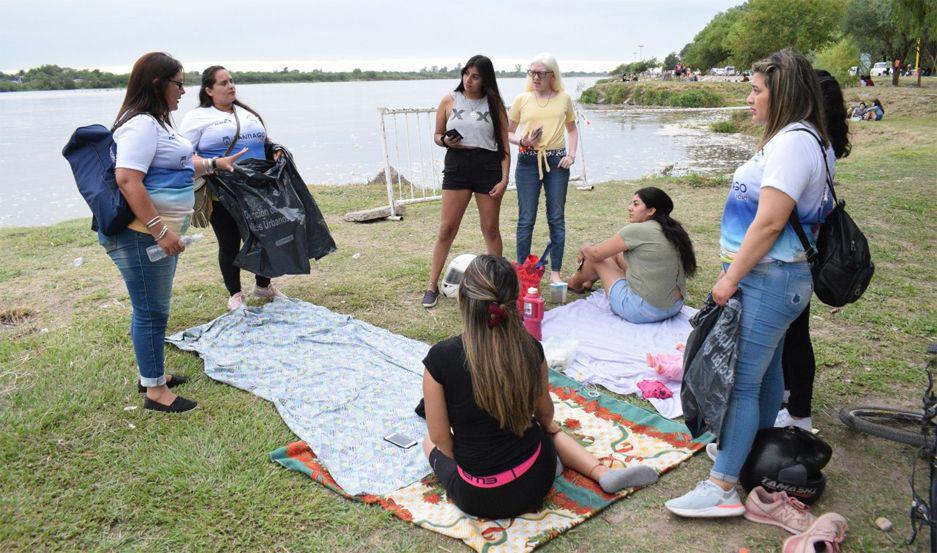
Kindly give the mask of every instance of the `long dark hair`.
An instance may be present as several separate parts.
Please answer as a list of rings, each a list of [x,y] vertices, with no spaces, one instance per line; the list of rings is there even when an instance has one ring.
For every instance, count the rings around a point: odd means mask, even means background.
[[[205,69],[201,75],[201,85],[199,91],[199,106],[204,108],[214,106],[212,97],[207,93],[206,88],[212,88],[216,82],[216,73],[221,70],[227,70],[224,66],[214,65]],[[242,108],[256,116],[260,120],[261,124],[265,126],[262,117],[254,110],[247,105],[236,98],[233,102],[234,105]]]
[[[482,255],[475,258],[467,267],[458,290],[458,302],[463,324],[462,340],[476,404],[499,422],[500,427],[521,437],[530,425],[537,400],[543,393],[539,353],[535,340],[523,327],[516,303],[519,292],[519,282],[515,271],[507,260],[500,256]],[[489,326],[492,316],[491,309],[503,314],[503,321]]]
[[[112,131],[118,128],[132,118],[139,114],[146,113],[152,115],[160,125],[166,128],[172,125],[169,106],[166,102],[165,93],[168,86],[177,86],[170,80],[182,70],[182,64],[170,55],[162,52],[150,52],[142,56],[135,62],[131,72],[124,100],[115,120]]]
[[[509,155],[508,145],[503,143],[501,134],[502,126],[507,119],[505,107],[497,85],[496,74],[490,59],[483,55],[475,55],[468,60],[462,69],[460,75],[464,76],[470,67],[476,67],[482,80],[482,92],[487,98],[489,111],[492,115],[492,121],[495,139],[502,156]],[[464,85],[460,77],[459,85],[454,90],[458,92],[464,92]]]
[[[697,263],[691,239],[679,221],[675,220],[670,215],[674,207],[672,199],[661,189],[654,187],[645,187],[634,192],[649,209],[653,207],[656,211],[651,218],[660,224],[665,237],[675,248],[679,253],[684,272],[688,276],[693,276],[697,269]]]
[[[835,154],[836,158],[845,158],[851,153],[851,146],[849,136],[848,117],[842,92],[837,80],[827,70],[816,70],[817,75],[824,105],[823,109],[829,140]]]

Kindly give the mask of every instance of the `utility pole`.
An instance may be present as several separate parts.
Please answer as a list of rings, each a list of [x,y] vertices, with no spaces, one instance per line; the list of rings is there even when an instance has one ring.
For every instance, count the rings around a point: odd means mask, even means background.
[[[643,60],[643,49],[644,45],[643,44],[639,44],[640,55],[640,59]]]

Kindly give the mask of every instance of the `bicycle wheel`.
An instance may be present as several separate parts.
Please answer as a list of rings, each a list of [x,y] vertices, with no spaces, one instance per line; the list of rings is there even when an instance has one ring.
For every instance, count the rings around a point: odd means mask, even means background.
[[[852,429],[875,436],[921,448],[928,443],[928,434],[932,434],[933,424],[928,422],[929,430],[927,434],[921,432],[921,427],[923,419],[922,414],[887,408],[862,406],[850,408],[844,408],[840,410],[839,415],[840,420]]]

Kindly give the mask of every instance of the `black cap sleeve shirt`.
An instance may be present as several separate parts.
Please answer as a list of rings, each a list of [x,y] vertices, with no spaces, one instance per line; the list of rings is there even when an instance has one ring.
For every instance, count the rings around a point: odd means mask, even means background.
[[[438,343],[431,348],[423,362],[430,375],[444,388],[447,411],[453,434],[454,461],[465,471],[476,476],[493,475],[513,468],[530,457],[539,443],[541,430],[532,417],[530,426],[521,437],[500,428],[497,420],[477,406],[474,400],[471,377],[467,367],[462,339],[460,335]],[[543,347],[537,342],[541,362],[543,358]],[[535,370],[539,371],[539,362]]]

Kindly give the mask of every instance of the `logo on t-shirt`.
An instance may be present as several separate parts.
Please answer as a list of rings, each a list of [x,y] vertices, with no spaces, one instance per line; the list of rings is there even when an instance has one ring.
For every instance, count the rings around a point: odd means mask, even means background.
[[[737,181],[733,181],[732,190],[736,200],[741,201],[748,201],[748,188],[745,183],[741,183]]]

